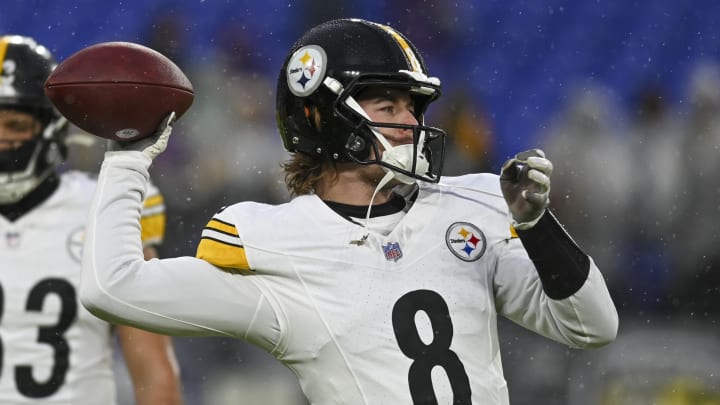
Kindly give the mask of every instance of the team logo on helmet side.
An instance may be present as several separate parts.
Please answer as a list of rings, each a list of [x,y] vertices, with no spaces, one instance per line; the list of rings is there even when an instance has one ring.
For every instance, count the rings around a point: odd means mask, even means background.
[[[464,261],[471,262],[479,259],[485,252],[487,243],[486,238],[482,231],[474,225],[466,222],[456,222],[449,227],[446,233],[446,243],[449,249],[455,256]]]
[[[315,91],[322,83],[326,70],[327,56],[325,52],[321,47],[314,45],[308,45],[301,48],[294,52],[288,64],[286,72],[288,85],[291,92],[298,97],[304,97],[309,95]]]

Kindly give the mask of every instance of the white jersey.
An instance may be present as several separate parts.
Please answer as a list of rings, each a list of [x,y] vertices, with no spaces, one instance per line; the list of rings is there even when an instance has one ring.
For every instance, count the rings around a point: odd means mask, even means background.
[[[58,189],[45,201],[12,223],[0,215],[0,344],[0,404],[114,404],[116,400],[112,371],[112,346],[110,325],[92,315],[79,304],[78,293],[80,278],[82,249],[88,212],[97,181],[80,172],[70,172],[62,175]],[[153,233],[150,241],[157,242],[161,237],[159,225],[164,226],[164,212],[160,195],[152,188],[154,205],[147,219],[152,226],[144,231]]]
[[[334,212],[316,196],[303,196],[278,206],[244,202],[224,209],[213,218],[204,231],[197,257],[143,262],[126,244],[139,243],[135,229],[121,224],[140,210],[140,199],[125,190],[141,189],[147,173],[133,159],[108,157],[100,175],[101,186],[92,208],[87,248],[93,251],[84,264],[82,301],[98,314],[120,318],[133,324],[171,333],[221,334],[243,338],[266,349],[295,372],[308,399],[314,404],[400,404],[415,403],[508,404],[508,395],[501,364],[495,317],[500,314],[544,335],[574,347],[594,347],[613,339],[617,325],[617,314],[598,269],[592,264],[586,283],[574,295],[560,301],[546,298],[536,271],[518,239],[511,234],[507,209],[500,194],[497,175],[475,175],[443,180],[447,185],[423,184],[413,206],[388,235],[367,230]],[[110,229],[121,230],[123,243],[113,245]],[[161,288],[165,294],[147,297]],[[218,271],[217,266],[236,273]]]

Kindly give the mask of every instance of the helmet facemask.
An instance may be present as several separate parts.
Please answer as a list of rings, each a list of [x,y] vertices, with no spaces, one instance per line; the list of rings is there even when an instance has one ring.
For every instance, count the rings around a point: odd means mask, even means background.
[[[42,132],[22,144],[19,148],[0,152],[0,204],[13,204],[19,201],[33,190],[54,172],[55,168],[63,162],[66,152],[63,138],[67,127],[67,121],[61,117],[57,117],[44,126]]]
[[[438,79],[423,77],[419,81],[407,71],[396,74],[370,74],[361,76],[354,80],[345,88],[341,90],[333,106],[333,113],[343,121],[349,129],[345,150],[347,157],[352,161],[363,165],[374,164],[382,166],[385,170],[394,172],[396,180],[406,184],[411,184],[418,180],[435,183],[439,181],[442,170],[446,133],[441,129],[424,125],[424,113],[428,105],[440,95]],[[414,102],[417,125],[372,121],[353,96],[369,88],[390,88],[408,92]],[[393,146],[387,140],[382,133],[382,128],[409,130],[413,135],[413,143]],[[326,85],[333,91],[338,90],[338,83],[333,83],[333,78],[328,77]],[[433,156],[440,157],[434,161]]]

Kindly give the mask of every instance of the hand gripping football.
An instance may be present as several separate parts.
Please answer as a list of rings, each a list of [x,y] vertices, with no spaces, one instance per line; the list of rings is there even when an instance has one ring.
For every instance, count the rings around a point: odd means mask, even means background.
[[[56,67],[45,83],[45,93],[62,115],[78,127],[96,136],[121,141],[137,140],[152,135],[162,121],[170,112],[175,111],[177,119],[191,107],[194,97],[192,84],[179,67],[159,52],[138,44],[126,42],[108,42],[94,45],[83,49],[69,57]]]

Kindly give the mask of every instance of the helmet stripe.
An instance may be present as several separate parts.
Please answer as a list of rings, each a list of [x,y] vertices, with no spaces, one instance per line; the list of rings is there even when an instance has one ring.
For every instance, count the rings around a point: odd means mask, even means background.
[[[1,76],[2,76],[3,66],[3,62],[4,62],[8,46],[8,44],[7,37],[0,37],[0,81],[2,81]]]
[[[404,52],[410,64],[413,71],[418,72],[423,72],[421,65],[411,46],[407,42],[404,37],[388,26],[380,24],[375,24],[384,30],[392,36]]]

